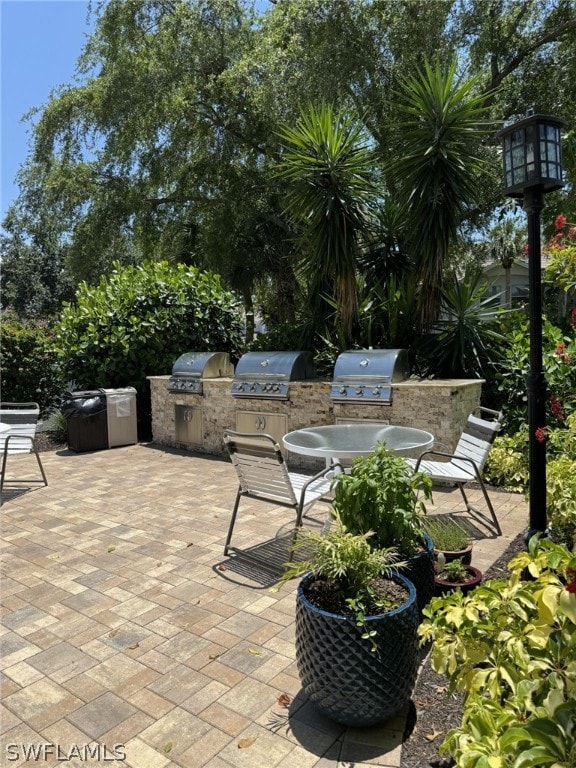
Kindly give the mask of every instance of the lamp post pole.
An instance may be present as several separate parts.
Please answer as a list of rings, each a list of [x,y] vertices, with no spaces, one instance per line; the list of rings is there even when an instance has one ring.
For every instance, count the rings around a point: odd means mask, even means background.
[[[544,206],[544,194],[563,188],[561,128],[567,124],[563,119],[552,116],[535,114],[531,110],[526,117],[502,129],[497,135],[502,141],[502,152],[505,187],[504,192],[508,197],[522,198],[528,222],[530,365],[527,381],[529,439],[529,527],[526,538],[537,532],[545,532],[547,525],[546,496],[546,383],[542,360],[542,298],[540,213]]]
[[[530,368],[527,380],[529,440],[529,536],[536,532],[544,532],[547,525],[546,494],[546,382],[542,360],[542,302],[540,213],[544,206],[543,188],[535,187],[525,190],[523,207],[527,215],[529,271],[529,321],[530,343]]]

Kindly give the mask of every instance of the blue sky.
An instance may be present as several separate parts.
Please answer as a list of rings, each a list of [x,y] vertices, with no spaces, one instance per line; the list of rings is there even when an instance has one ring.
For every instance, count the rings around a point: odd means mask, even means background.
[[[18,193],[14,179],[19,168],[27,156],[30,125],[21,122],[22,116],[32,108],[46,104],[52,89],[72,81],[75,65],[90,28],[87,22],[88,2],[84,0],[0,0],[1,54],[1,222],[7,209]]]

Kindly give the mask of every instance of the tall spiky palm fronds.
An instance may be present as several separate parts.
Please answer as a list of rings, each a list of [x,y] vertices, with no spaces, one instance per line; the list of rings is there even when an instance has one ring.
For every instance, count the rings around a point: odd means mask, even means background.
[[[441,314],[432,326],[432,332],[424,342],[422,351],[430,363],[425,374],[443,378],[487,378],[493,370],[500,357],[500,346],[506,340],[490,321],[495,317],[491,297],[486,295],[488,285],[479,267],[471,264],[462,276],[454,274],[448,278],[441,290]]]
[[[395,106],[401,119],[402,143],[398,155],[387,167],[405,207],[410,240],[422,289],[421,322],[424,329],[430,328],[439,305],[439,293],[448,250],[468,209],[473,205],[476,198],[479,177],[490,172],[493,166],[482,154],[481,143],[494,126],[486,120],[486,96],[475,93],[477,78],[459,81],[455,60],[447,68],[436,62],[433,66],[428,62],[413,75],[405,77],[400,83]]]
[[[285,126],[278,132],[284,147],[277,174],[287,182],[285,211],[292,219],[300,236],[300,266],[311,287],[311,297],[320,297],[314,286],[329,286],[337,302],[339,314],[346,335],[350,340],[357,313],[358,304],[356,275],[359,251],[362,243],[368,236],[377,193],[373,180],[373,152],[369,147],[362,123],[350,115],[334,111],[331,105],[323,104],[317,108],[312,105],[302,112],[294,128]]]

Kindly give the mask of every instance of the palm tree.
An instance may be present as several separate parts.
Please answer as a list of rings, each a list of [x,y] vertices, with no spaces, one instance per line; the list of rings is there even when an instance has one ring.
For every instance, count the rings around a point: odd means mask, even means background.
[[[400,116],[401,142],[397,156],[388,166],[390,183],[401,197],[406,212],[407,232],[421,289],[420,322],[424,331],[430,327],[437,313],[443,272],[450,246],[456,239],[459,227],[477,197],[478,178],[492,167],[481,155],[480,143],[492,127],[485,119],[487,95],[475,95],[476,78],[461,82],[457,79],[455,61],[444,70],[438,62],[433,66],[425,61],[423,69],[401,80],[395,107]]]
[[[510,309],[512,305],[511,284],[511,268],[514,262],[522,253],[524,245],[525,236],[516,226],[512,219],[504,219],[494,226],[490,233],[490,253],[494,261],[499,261],[504,269],[505,273],[505,306]]]
[[[347,343],[351,340],[358,310],[357,267],[362,244],[369,236],[377,192],[372,179],[374,160],[361,122],[346,114],[335,112],[330,105],[322,104],[318,109],[311,104],[306,111],[302,111],[295,127],[283,127],[278,133],[284,145],[277,175],[289,183],[286,192],[286,211],[297,229],[302,273],[309,286],[311,307],[316,308],[315,317],[325,319],[332,310],[324,298],[327,294],[335,297],[338,315]]]

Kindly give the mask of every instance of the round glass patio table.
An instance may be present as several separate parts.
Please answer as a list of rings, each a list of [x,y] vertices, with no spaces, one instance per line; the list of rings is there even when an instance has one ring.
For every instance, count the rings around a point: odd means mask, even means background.
[[[401,426],[370,424],[336,424],[304,428],[287,433],[283,438],[284,445],[289,451],[306,456],[325,458],[327,462],[366,456],[373,452],[378,442],[384,442],[388,450],[400,455],[406,455],[415,452],[421,453],[432,448],[435,437],[429,432],[419,429]]]

